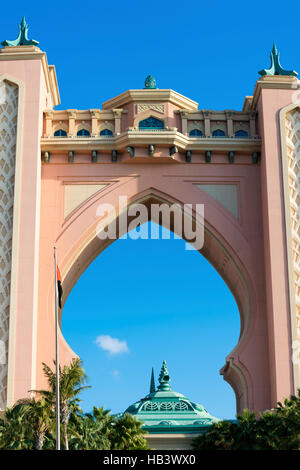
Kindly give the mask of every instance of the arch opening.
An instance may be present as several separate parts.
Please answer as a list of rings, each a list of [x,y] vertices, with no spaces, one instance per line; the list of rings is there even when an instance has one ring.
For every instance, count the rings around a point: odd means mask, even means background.
[[[250,294],[248,285],[251,284],[247,277],[247,273],[234,255],[219,234],[215,232],[213,227],[206,223],[205,226],[205,242],[203,247],[200,252],[204,256],[220,275],[227,285],[234,296],[240,315],[240,334],[238,342],[232,351],[227,355],[225,365],[220,371],[224,378],[232,387],[236,395],[237,410],[238,412],[251,405],[252,396],[251,383],[251,379],[246,367],[239,359],[237,352],[246,334],[249,322],[250,310]],[[75,284],[81,275],[98,255],[112,243],[112,240],[100,240],[95,234],[95,227],[93,227],[88,237],[85,237],[75,255],[66,265],[63,277],[63,285],[66,299]],[[151,204],[160,203],[165,203],[170,205],[176,201],[166,195],[159,194],[155,190],[150,190],[140,194],[130,200],[128,207],[138,202],[143,202],[150,211]],[[123,231],[117,233],[117,238],[121,238],[128,229],[128,225]],[[174,225],[171,218],[170,227],[166,227],[174,232]],[[111,220],[108,220],[106,228],[110,225]],[[130,216],[127,221],[130,222]]]
[[[218,372],[223,363],[226,352],[233,348],[238,340],[240,329],[240,320],[235,300],[221,277],[205,258],[195,250],[185,250],[185,240],[151,222],[142,226],[138,232],[144,238],[132,239],[127,233],[111,244],[91,263],[76,284],[66,304],[63,319],[63,332],[76,353],[85,360],[88,375],[95,384],[95,390],[90,390],[86,393],[87,407],[95,404],[113,408],[113,413],[123,411],[135,400],[146,394],[152,365],[157,375],[162,359],[167,360],[171,374],[172,388],[201,403],[215,416],[223,418],[233,418],[235,413],[235,401],[231,387],[224,383]],[[78,308],[83,291],[88,298],[84,314],[84,325],[78,326],[82,320],[82,312]],[[159,239],[151,239],[150,233],[155,230],[160,233]],[[72,338],[76,326],[81,331]],[[222,403],[216,398],[222,394]],[[216,322],[222,326],[216,329]],[[95,362],[95,354],[100,360]],[[114,408],[116,402],[120,408]],[[119,263],[116,270],[114,263]]]

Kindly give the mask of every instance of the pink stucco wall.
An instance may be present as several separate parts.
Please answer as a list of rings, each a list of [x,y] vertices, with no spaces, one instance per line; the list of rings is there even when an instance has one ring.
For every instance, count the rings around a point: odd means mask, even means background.
[[[46,89],[40,60],[0,61],[0,75],[6,73],[22,81],[25,86],[24,121],[22,153],[22,166],[20,250],[18,265],[18,284],[13,399],[21,398],[32,388],[45,386],[41,368],[42,361],[50,364],[54,357],[53,258],[53,247],[56,243],[59,264],[62,274],[66,277],[65,292],[69,292],[80,273],[104,247],[98,243],[94,234],[97,221],[96,210],[99,203],[108,202],[118,206],[118,196],[126,194],[131,201],[142,195],[163,195],[168,201],[205,204],[205,219],[211,246],[204,247],[203,253],[219,271],[235,296],[241,312],[244,334],[243,339],[226,360],[234,364],[246,383],[248,405],[251,409],[264,410],[290,394],[293,388],[290,352],[289,309],[285,248],[283,196],[281,180],[278,111],[291,101],[291,90],[263,89],[258,104],[259,121],[258,126],[263,142],[261,162],[254,166],[241,153],[239,164],[228,165],[226,155],[219,152],[211,165],[199,162],[189,164],[111,163],[109,156],[104,154],[99,164],[91,164],[89,153],[82,153],[73,164],[68,164],[66,154],[52,152],[50,164],[41,164],[40,140],[43,125],[42,113],[46,105]],[[109,182],[109,187],[89,199],[64,221],[64,183],[71,182]],[[236,219],[211,197],[194,185],[198,182],[238,184],[240,218]],[[180,118],[173,103],[164,108],[171,127],[180,128]],[[67,363],[74,355],[60,333],[60,360]],[[135,117],[133,104],[127,104],[128,114],[122,115],[121,132],[129,126]],[[244,392],[238,378],[228,372],[228,379],[240,400]],[[227,269],[218,264],[217,245],[221,246],[229,263]],[[90,243],[81,254],[80,249],[88,238]],[[140,155],[146,155],[146,148],[139,148]],[[167,157],[167,148],[160,148],[161,153]],[[248,314],[246,308],[248,300],[250,304]]]

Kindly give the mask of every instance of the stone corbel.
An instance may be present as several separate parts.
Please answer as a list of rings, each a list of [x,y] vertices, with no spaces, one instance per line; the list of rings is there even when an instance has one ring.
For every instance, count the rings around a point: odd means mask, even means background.
[[[97,150],[92,150],[91,157],[91,161],[94,163],[98,162],[98,154]]]
[[[188,150],[186,152],[186,159],[185,159],[187,163],[191,163],[192,159],[192,151]]]
[[[131,158],[135,156],[135,148],[131,146],[127,146],[126,148],[126,152],[129,153],[129,154]]]
[[[50,153],[49,151],[45,151],[44,154],[44,162],[46,163],[50,163]]]
[[[233,151],[229,151],[228,154],[228,159],[229,163],[233,164],[234,162],[235,152]]]
[[[209,150],[205,151],[205,162],[207,163],[211,163],[211,151],[207,151]]]
[[[155,150],[155,146],[152,144],[151,143],[148,147],[148,152],[149,156],[154,156]]]
[[[259,153],[255,151],[252,153],[252,162],[253,164],[257,164],[259,159]]]
[[[112,162],[117,162],[118,157],[118,153],[116,149],[115,149],[111,151],[113,152],[111,154],[112,160]]]
[[[68,154],[68,162],[70,163],[74,163],[74,159],[75,155],[74,156],[74,151],[69,151]]]
[[[169,153],[170,157],[172,157],[173,159],[173,157],[177,152],[178,154],[178,148],[177,146],[173,146],[169,148]]]

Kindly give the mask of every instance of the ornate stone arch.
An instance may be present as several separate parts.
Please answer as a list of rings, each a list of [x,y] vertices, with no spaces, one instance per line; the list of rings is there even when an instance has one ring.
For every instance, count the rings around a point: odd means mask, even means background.
[[[115,128],[113,123],[108,121],[109,122],[105,122],[101,121],[99,131],[99,136],[101,132],[102,131],[106,129],[110,130],[114,135],[114,130]]]
[[[250,127],[248,122],[241,122],[243,123],[238,122],[234,122],[233,125],[233,134],[235,135],[236,132],[241,131],[247,132],[249,138],[250,136]]]
[[[205,226],[205,244],[201,253],[213,266],[219,273],[235,297],[239,309],[241,320],[241,330],[238,342],[232,352],[227,356],[225,366],[220,370],[226,381],[233,387],[237,398],[237,405],[239,413],[245,406],[253,409],[254,399],[253,384],[251,374],[243,360],[243,351],[246,347],[254,327],[254,321],[253,314],[258,316],[256,293],[250,276],[240,260],[239,256],[207,220]],[[100,240],[95,234],[97,222],[95,222],[81,240],[76,243],[76,249],[71,256],[67,255],[64,261],[62,273],[63,279],[64,299],[66,299],[74,284],[89,265],[112,241]],[[171,204],[181,202],[170,196],[150,187],[147,191],[137,194],[129,200],[129,205],[142,201],[148,208],[153,203],[163,203]],[[80,213],[84,214],[85,209],[82,205],[79,210],[74,212],[69,222],[71,228],[72,223],[77,224]],[[108,214],[107,226],[113,221]],[[100,195],[95,195],[94,204],[99,200]],[[88,203],[91,208],[93,203],[93,197]],[[65,227],[62,236],[66,235],[67,228]],[[64,340],[66,347],[70,351],[69,347]],[[51,305],[52,294],[49,299]],[[118,236],[124,234],[119,232]]]
[[[82,130],[87,130],[90,134],[91,136],[91,124],[89,122],[85,121],[84,123],[82,122],[80,122],[76,125],[75,130],[75,134],[76,136],[78,132]]]
[[[219,129],[223,131],[225,135],[224,137],[226,137],[228,136],[227,131],[227,127],[226,122],[220,122],[218,125],[216,122],[211,125],[211,134],[212,136],[213,132]]]
[[[55,124],[53,124],[52,132],[54,137],[55,132],[61,129],[62,130],[66,132],[68,136],[69,129],[68,122],[63,122],[63,120],[60,124],[60,122],[55,122]]]
[[[196,123],[193,121],[188,121],[187,132],[188,130],[188,136],[192,130],[196,129],[202,132],[202,135],[205,136],[205,132],[204,125],[203,121],[197,121]]]

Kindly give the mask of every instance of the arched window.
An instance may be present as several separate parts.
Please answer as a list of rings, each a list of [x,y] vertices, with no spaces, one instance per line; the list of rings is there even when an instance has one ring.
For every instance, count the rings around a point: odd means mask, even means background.
[[[142,120],[139,123],[139,129],[146,129],[144,130],[151,129],[164,129],[164,122],[151,116],[149,118]]]
[[[77,136],[81,136],[88,137],[90,136],[90,132],[88,130],[84,129],[81,130],[80,129],[77,133]]]
[[[203,135],[203,133],[198,129],[194,129],[190,131],[189,136],[194,137],[202,137]]]
[[[240,138],[247,138],[248,136],[248,132],[247,132],[243,130],[237,130],[239,131],[235,132],[235,137]]]
[[[113,134],[113,132],[111,130],[107,129],[103,129],[102,131],[101,129],[100,136],[112,136]]]
[[[225,136],[225,132],[224,131],[220,129],[215,129],[217,130],[213,131],[212,136],[215,137],[223,137]]]
[[[60,129],[56,131],[55,130],[54,135],[56,137],[67,137],[67,132],[61,129]]]

